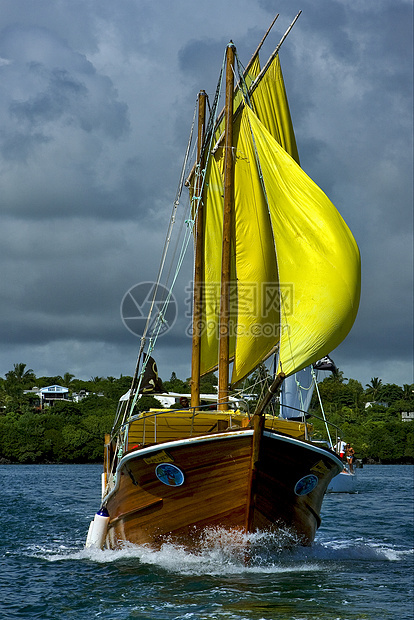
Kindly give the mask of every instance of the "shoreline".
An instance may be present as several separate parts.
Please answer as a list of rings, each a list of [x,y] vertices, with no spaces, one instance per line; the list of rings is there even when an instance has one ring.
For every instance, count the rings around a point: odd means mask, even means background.
[[[13,461],[2,457],[0,457],[0,465],[77,465],[103,465],[103,460],[89,461],[74,461],[70,462],[64,461],[50,461],[28,462]],[[389,459],[376,459],[367,457],[367,458],[358,459],[363,465],[358,468],[361,468],[366,465],[414,465],[414,458],[410,457],[405,457],[401,459],[387,460]]]

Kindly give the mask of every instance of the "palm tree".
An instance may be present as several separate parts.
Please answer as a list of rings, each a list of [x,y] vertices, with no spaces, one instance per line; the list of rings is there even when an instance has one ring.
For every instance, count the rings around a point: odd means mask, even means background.
[[[70,373],[65,373],[63,377],[63,383],[65,387],[69,387],[69,385],[74,377],[76,376]]]
[[[343,371],[340,370],[336,367],[331,370],[331,374],[323,380],[326,381],[342,384],[346,381],[348,381],[348,380],[344,375]]]
[[[404,397],[403,395],[404,400],[410,401],[414,399],[414,384],[404,384],[403,387],[403,391]]]
[[[26,364],[22,363],[17,363],[19,364],[14,364],[14,369],[6,373],[6,380],[13,382],[18,382],[16,383],[22,384],[30,381],[35,381],[36,379],[35,375],[32,369],[26,369]]]
[[[33,386],[36,380],[35,374],[32,369],[26,369],[26,364],[22,363],[15,364],[13,369],[5,374],[6,379],[3,383],[4,393],[10,397],[17,398],[21,397],[23,394],[23,390]]]
[[[373,399],[374,401],[379,397],[380,391],[382,387],[382,380],[377,377],[372,377],[374,378],[371,378],[370,384],[366,384],[366,393],[370,395]]]

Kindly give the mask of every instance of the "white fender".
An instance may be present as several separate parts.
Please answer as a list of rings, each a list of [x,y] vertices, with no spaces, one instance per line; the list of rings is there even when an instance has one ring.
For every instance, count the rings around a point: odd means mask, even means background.
[[[89,525],[88,533],[87,536],[85,546],[87,548],[91,546],[90,543],[91,538],[94,524],[94,521],[92,520]]]
[[[93,521],[90,524],[86,542],[86,548],[92,548],[103,549],[106,537],[109,522],[110,518],[106,508],[101,508],[96,514]]]

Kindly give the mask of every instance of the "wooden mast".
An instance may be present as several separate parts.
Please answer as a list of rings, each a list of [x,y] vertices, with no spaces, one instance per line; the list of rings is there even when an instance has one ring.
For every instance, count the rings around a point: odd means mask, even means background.
[[[219,329],[219,370],[218,393],[218,410],[224,411],[228,409],[229,362],[229,330],[230,308],[230,260],[232,215],[234,200],[234,181],[233,140],[233,102],[234,80],[234,67],[235,47],[231,40],[227,47],[226,62],[226,86],[225,109],[225,148],[224,171],[224,198],[223,231],[222,266]]]
[[[204,235],[202,189],[202,180],[200,172],[196,178],[194,194],[197,200],[195,207],[197,210],[195,226],[195,258],[194,281],[193,306],[193,325],[192,348],[191,389],[191,407],[198,407],[200,403],[200,347],[202,324],[202,301],[203,279],[203,257]],[[205,129],[206,101],[207,95],[203,89],[199,94],[198,101],[198,126],[197,159],[200,171],[202,167],[201,155]]]

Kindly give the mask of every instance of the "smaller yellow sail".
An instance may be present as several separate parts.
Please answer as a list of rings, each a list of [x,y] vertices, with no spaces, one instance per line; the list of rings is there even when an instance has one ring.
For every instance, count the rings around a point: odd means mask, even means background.
[[[233,100],[233,114],[236,115],[244,106],[246,93],[249,89],[254,81],[260,73],[260,61],[259,56],[257,53],[251,62],[248,70],[243,79],[243,83],[239,83],[235,88]],[[213,147],[223,146],[224,142],[225,119],[223,113],[220,115],[221,119],[215,128],[214,132]]]
[[[244,83],[243,88],[238,87],[235,92],[233,108],[233,113],[237,113],[236,112],[240,105],[244,105],[244,97],[246,94],[243,90],[249,89],[254,81],[260,73],[260,63],[259,56],[257,53],[252,60],[248,69],[248,71],[244,77]]]
[[[202,375],[215,369],[218,363],[218,337],[220,300],[221,264],[222,257],[221,253],[223,220],[223,185],[222,174],[220,170],[220,159],[218,163],[215,156],[211,156],[208,161],[206,179],[203,197],[204,203],[204,249],[202,295],[201,357],[200,362],[200,371]]]

